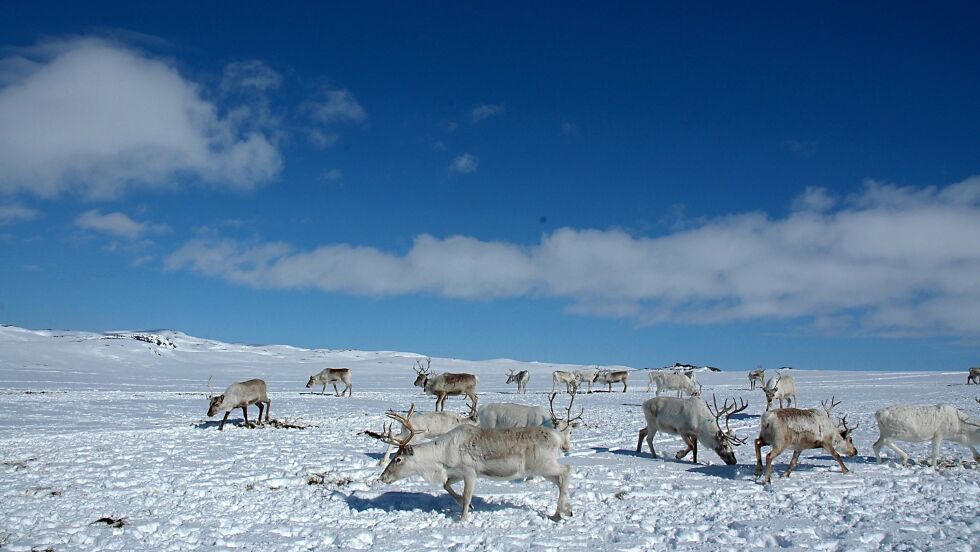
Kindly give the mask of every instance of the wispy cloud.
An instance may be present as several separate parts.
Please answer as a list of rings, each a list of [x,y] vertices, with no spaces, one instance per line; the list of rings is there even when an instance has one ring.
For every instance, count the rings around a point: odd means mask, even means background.
[[[576,137],[580,136],[580,130],[578,126],[574,123],[567,121],[563,121],[560,125],[560,130],[563,135],[569,137]]]
[[[802,159],[808,158],[814,156],[817,152],[817,144],[815,141],[799,140],[786,140],[781,143],[783,150],[789,153],[793,156]]]
[[[456,236],[441,238],[421,234],[404,256],[350,244],[329,244],[305,252],[283,243],[249,244],[214,238],[189,241],[166,260],[169,270],[185,269],[260,288],[317,288],[325,291],[369,295],[428,293],[458,298],[553,297],[568,299],[570,313],[631,318],[641,323],[671,322],[705,324],[745,320],[804,319],[819,327],[834,327],[841,331],[882,335],[917,334],[980,335],[980,199],[980,176],[942,188],[906,188],[869,181],[862,192],[844,199],[836,210],[803,210],[775,219],[758,212],[717,218],[658,237],[635,237],[619,230],[558,229],[531,246]]]
[[[221,89],[226,92],[231,92],[250,89],[264,92],[268,90],[279,88],[282,82],[281,75],[264,62],[260,60],[246,60],[248,61],[234,62],[229,64],[225,67],[221,85]]]
[[[169,231],[169,227],[165,225],[146,222],[137,222],[124,213],[118,212],[103,214],[97,210],[89,210],[78,216],[75,221],[75,225],[80,228],[103,233],[116,237],[134,240],[149,234],[159,234]]]
[[[478,158],[469,153],[465,153],[456,157],[451,164],[448,169],[451,173],[463,174],[472,173],[477,170],[479,163]]]
[[[485,104],[474,107],[471,111],[471,119],[473,123],[478,123],[488,118],[501,115],[505,113],[505,106],[502,104]]]
[[[0,205],[0,225],[10,224],[18,222],[33,220],[39,216],[39,211],[16,204],[10,204],[8,205]]]
[[[314,119],[321,123],[327,124],[340,123],[359,123],[364,121],[367,116],[366,112],[350,91],[346,89],[325,89],[318,100],[312,101],[307,104],[310,113]]]
[[[218,185],[246,188],[277,178],[281,165],[281,155],[270,136],[258,129],[239,127],[240,118],[219,116],[230,111],[205,98],[200,84],[188,80],[169,62],[118,43],[97,39],[84,38],[42,43],[34,47],[12,50],[0,63],[0,192],[27,191],[50,197],[70,189],[94,197],[111,197],[132,185],[173,186],[177,176],[191,176]]]
[[[812,211],[821,212],[826,211],[832,208],[838,203],[838,199],[830,194],[825,188],[809,186],[805,189],[804,193],[797,197],[793,202],[792,209],[799,211]]]

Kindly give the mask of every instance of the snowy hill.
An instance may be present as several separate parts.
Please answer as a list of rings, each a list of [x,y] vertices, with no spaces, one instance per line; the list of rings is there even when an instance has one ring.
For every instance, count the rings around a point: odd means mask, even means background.
[[[415,353],[306,349],[280,345],[254,346],[227,344],[169,330],[97,333],[0,327],[0,549],[187,549],[216,546],[252,549],[507,550],[512,549],[823,548],[860,549],[915,548],[970,549],[980,533],[980,476],[966,448],[943,444],[943,469],[874,463],[870,445],[878,437],[873,412],[892,403],[950,403],[977,417],[979,388],[964,386],[965,372],[875,373],[795,371],[801,406],[810,407],[835,394],[849,420],[861,423],[854,438],[860,455],[845,460],[853,473],[843,476],[833,460],[820,451],[805,452],[794,475],[764,488],[752,476],[758,417],[766,404],[760,390],[749,391],[745,372],[700,373],[706,394],[745,398],[751,405],[732,425],[749,443],[738,450],[739,465],[726,467],[711,451],[701,451],[698,465],[671,458],[681,445],[679,438],[658,434],[656,444],[669,460],[635,454],[637,430],[644,425],[640,406],[647,397],[645,371],[631,372],[629,392],[579,395],[587,426],[573,433],[573,451],[560,461],[574,466],[570,497],[575,517],[557,524],[544,517],[554,509],[555,487],[540,479],[526,483],[478,481],[470,522],[458,523],[458,507],[442,489],[432,489],[418,478],[388,485],[378,483],[380,445],[359,432],[380,428],[386,408],[431,408],[434,401],[412,386]],[[547,405],[552,370],[581,367],[500,359],[480,361],[432,358],[433,370],[477,373],[481,403],[510,402]],[[226,427],[223,433],[205,415],[208,378],[219,393],[228,383],[260,376],[269,383],[272,416],[306,429]],[[353,398],[313,395],[303,386],[310,375],[329,365],[353,369]],[[508,369],[528,369],[532,375],[527,395],[516,395],[504,382]],[[919,461],[928,455],[926,443],[906,447]],[[464,400],[451,397],[447,408],[464,411]],[[105,517],[124,520],[119,528],[95,521]],[[781,472],[790,455],[778,459]]]

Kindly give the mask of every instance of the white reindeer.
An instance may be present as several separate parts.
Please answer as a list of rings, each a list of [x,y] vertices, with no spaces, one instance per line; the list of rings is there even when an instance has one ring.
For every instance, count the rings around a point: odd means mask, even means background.
[[[588,393],[592,394],[592,386],[599,374],[599,370],[589,369],[587,370],[576,370],[572,372],[575,377],[576,382],[579,387],[585,382],[588,386]]]
[[[419,437],[424,437],[428,439],[433,439],[450,431],[463,424],[474,425],[478,422],[474,417],[451,412],[414,412],[414,403],[404,418],[411,420],[414,432],[410,430],[403,424],[397,439],[409,444]],[[392,452],[397,448],[396,444],[386,440],[388,436],[370,431],[364,431],[365,434],[374,438],[388,442],[388,446],[379,464],[383,466],[387,464]]]
[[[263,402],[265,406],[265,421],[269,422],[269,411],[271,407],[271,401],[268,397],[266,383],[260,379],[253,379],[229,385],[223,394],[216,396],[209,394],[210,405],[207,416],[212,417],[221,411],[226,412],[219,426],[219,431],[221,431],[231,411],[236,408],[242,409],[246,425],[248,424],[247,407],[253,404],[257,405],[259,409],[258,423],[262,423]]]
[[[766,410],[769,410],[774,400],[778,400],[780,408],[783,408],[783,402],[785,398],[787,407],[797,403],[796,397],[795,378],[789,375],[777,374],[764,383],[763,390],[767,399],[767,403]]]
[[[980,367],[971,367],[968,372],[967,385],[972,384],[980,384]]]
[[[839,449],[849,456],[857,455],[857,451],[853,444],[851,432],[858,427],[849,428],[846,423],[846,415],[838,420],[839,427],[835,427],[830,417],[833,409],[840,403],[834,403],[832,398],[829,407],[826,402],[822,402],[824,410],[791,408],[781,408],[766,412],[762,415],[760,434],[755,441],[756,461],[755,477],[762,475],[761,447],[769,445],[771,449],[766,458],[766,484],[771,483],[772,463],[787,448],[795,451],[784,475],[788,477],[797,464],[800,455],[803,450],[821,448],[828,452],[839,464],[843,473],[849,472],[836,449]]]
[[[342,396],[346,393],[348,397],[352,395],[351,373],[350,369],[344,368],[326,368],[315,375],[311,376],[305,388],[312,388],[318,385],[322,385],[321,395],[324,395],[327,384],[332,384],[335,391],[335,396]],[[346,385],[344,392],[338,394],[337,382],[339,381]]]
[[[526,387],[529,381],[529,373],[526,369],[515,373],[514,370],[510,370],[506,380],[506,384],[516,383],[518,393],[526,394]]]
[[[576,394],[572,394],[564,418],[560,418],[555,412],[553,403],[558,393],[552,393],[549,398],[549,411],[540,406],[533,406],[511,403],[494,403],[480,407],[477,418],[481,427],[487,429],[499,429],[529,427],[549,427],[558,431],[562,437],[561,449],[568,453],[571,449],[571,430],[578,426],[582,416],[582,411],[574,418],[571,414]]]
[[[480,477],[507,480],[523,479],[532,476],[541,476],[553,482],[559,489],[557,507],[551,518],[556,521],[572,514],[568,499],[568,484],[571,478],[572,468],[557,461],[561,445],[561,435],[554,429],[538,427],[503,429],[486,429],[474,426],[462,425],[431,441],[416,445],[409,444],[410,440],[396,438],[389,433],[388,441],[399,446],[397,454],[381,474],[381,480],[389,484],[413,475],[421,475],[429,484],[441,486],[462,507],[461,520],[467,520],[476,479]],[[390,412],[389,417],[400,422],[412,431],[411,420]],[[463,480],[463,494],[456,492],[452,485]]]
[[[693,380],[683,374],[660,371],[651,371],[648,377],[649,379],[647,388],[647,392],[654,383],[657,385],[656,396],[660,395],[662,391],[677,390],[677,397],[681,397],[682,393],[694,397],[700,396],[700,391]]]
[[[464,395],[468,396],[471,402],[470,409],[475,412],[478,400],[476,390],[478,379],[475,375],[463,373],[443,373],[435,375],[430,373],[431,358],[427,358],[424,368],[421,361],[417,359],[415,369],[417,376],[414,385],[423,388],[425,393],[436,396],[435,411],[444,410],[444,403],[448,396]]]
[[[750,390],[754,390],[757,384],[760,386],[764,386],[765,376],[765,369],[760,366],[756,369],[748,373],[748,377],[750,385]]]
[[[555,392],[556,388],[559,384],[564,384],[566,388],[566,393],[573,394],[578,382],[574,374],[575,373],[557,370],[553,372],[553,387],[552,391]]]
[[[612,383],[622,383],[623,387],[622,393],[627,392],[627,383],[629,372],[627,371],[618,371],[600,370],[596,377],[596,383],[604,383],[608,385],[607,392],[612,392]]]
[[[932,441],[931,467],[936,468],[941,442],[945,440],[959,443],[969,448],[972,452],[974,461],[980,462],[977,446],[980,445],[980,421],[971,418],[948,403],[931,406],[893,406],[882,409],[875,413],[880,433],[879,439],[872,445],[878,462],[881,462],[880,448],[887,445],[900,455],[902,465],[906,464],[909,456],[892,441],[896,440],[911,442]]]
[[[744,440],[738,438],[729,426],[729,417],[746,409],[748,404],[743,401],[737,406],[733,399],[730,405],[726,399],[723,407],[719,409],[713,397],[714,410],[699,398],[684,399],[669,397],[657,397],[646,400],[642,406],[647,426],[639,431],[636,453],[642,452],[642,443],[645,438],[653,458],[658,457],[653,446],[653,439],[658,431],[680,436],[687,447],[676,453],[675,457],[679,460],[685,457],[689,452],[694,451],[693,461],[697,464],[697,446],[699,442],[714,451],[726,464],[731,465],[736,463],[734,447],[743,444]],[[725,429],[721,427],[721,416],[725,418]]]

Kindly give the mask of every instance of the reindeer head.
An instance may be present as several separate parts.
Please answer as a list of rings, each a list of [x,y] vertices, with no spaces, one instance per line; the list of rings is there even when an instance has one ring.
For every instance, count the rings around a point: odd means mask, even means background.
[[[414,448],[410,443],[416,434],[422,433],[412,426],[410,418],[414,411],[414,402],[404,416],[393,411],[386,412],[386,417],[399,422],[409,432],[407,436],[400,439],[394,436],[391,424],[388,425],[380,439],[385,442],[396,445],[398,449],[394,457],[385,468],[381,475],[381,480],[386,483],[392,483],[398,480],[411,475],[419,469],[414,465]]]
[[[307,384],[306,383],[306,388],[310,388],[314,386],[315,385],[315,381],[313,376],[311,376]]]
[[[207,416],[212,417],[217,414],[224,399],[224,394],[215,396],[213,392],[212,381],[212,377],[209,377],[208,384],[208,397],[210,404]]]
[[[417,376],[414,382],[414,386],[420,387],[424,388],[431,374],[430,370],[431,362],[431,357],[426,357],[426,361],[424,367],[421,359],[417,359],[414,368]]]
[[[835,438],[835,448],[839,448],[841,452],[848,456],[856,456],[858,452],[852,440],[852,432],[858,428],[859,424],[852,427],[849,427],[846,422],[846,415],[838,418],[838,423],[839,441]]]
[[[515,382],[516,380],[517,382],[517,374],[515,374],[514,370],[510,369],[508,374],[507,377],[506,384],[510,384]]]
[[[561,449],[565,452],[570,452],[571,449],[570,436],[572,428],[578,427],[585,409],[580,409],[580,413],[573,418],[571,413],[576,394],[572,393],[564,418],[559,418],[555,412],[553,403],[558,393],[553,392],[549,397],[549,406],[552,426],[562,434],[562,442]]]
[[[714,434],[709,440],[713,445],[713,449],[727,465],[733,465],[737,463],[734,448],[745,443],[745,440],[739,438],[729,426],[729,420],[731,416],[746,409],[748,405],[743,399],[739,405],[732,398],[731,403],[726,399],[722,407],[718,407],[715,396],[713,395],[711,404],[705,403],[708,407],[709,412],[714,416]],[[721,424],[721,417],[724,417],[724,430]]]
[[[775,398],[779,387],[779,383],[781,376],[778,372],[775,377],[768,382],[764,382],[762,389],[766,397],[767,403],[767,411],[770,407],[772,402]]]

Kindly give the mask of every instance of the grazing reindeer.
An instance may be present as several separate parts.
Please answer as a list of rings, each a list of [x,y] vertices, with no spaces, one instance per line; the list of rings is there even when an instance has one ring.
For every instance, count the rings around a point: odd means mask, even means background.
[[[557,522],[564,515],[573,515],[567,497],[572,468],[557,462],[562,439],[558,431],[549,428],[537,427],[502,429],[486,429],[476,426],[462,425],[431,441],[416,445],[410,444],[411,436],[407,439],[393,437],[389,429],[386,440],[398,446],[398,452],[381,474],[381,480],[389,484],[413,475],[421,475],[429,484],[442,486],[462,508],[460,520],[467,520],[476,479],[480,477],[511,480],[533,476],[541,476],[553,482],[559,490],[556,512],[550,517]],[[410,420],[395,413],[389,413],[389,417],[400,422],[413,433],[414,429]],[[463,480],[463,494],[456,492],[451,485]]]
[[[656,396],[660,395],[662,391],[669,390],[677,390],[677,397],[681,397],[683,393],[692,397],[696,397],[700,396],[700,389],[696,386],[695,382],[684,374],[659,371],[650,371],[647,389],[647,392],[655,382],[657,386],[656,392]]]
[[[774,377],[769,379],[763,386],[763,391],[766,395],[767,403],[766,410],[769,410],[774,400],[778,400],[780,408],[783,408],[783,402],[785,398],[787,407],[797,403],[796,397],[795,380],[792,376],[777,373]]]
[[[971,367],[968,372],[967,385],[971,384],[980,384],[980,367]]]
[[[573,428],[578,427],[579,422],[582,418],[582,410],[578,416],[572,417],[571,413],[576,394],[571,394],[571,398],[564,417],[560,417],[555,413],[553,403],[558,393],[552,393],[549,398],[549,411],[540,406],[532,406],[510,403],[498,403],[486,405],[479,409],[478,418],[480,427],[487,429],[500,429],[530,427],[549,427],[558,431],[562,438],[561,449],[568,453],[571,449],[570,435]]]
[[[893,406],[882,409],[875,413],[880,433],[879,439],[872,445],[878,462],[881,462],[880,450],[885,444],[899,454],[902,464],[906,464],[909,456],[892,441],[897,440],[911,442],[932,441],[931,467],[936,468],[940,446],[943,440],[956,442],[962,444],[970,449],[976,462],[980,462],[980,456],[976,448],[980,443],[980,422],[971,418],[951,405],[941,404],[933,406]]]
[[[476,425],[476,420],[472,415],[468,417],[463,415],[451,412],[430,412],[414,413],[414,403],[404,418],[411,419],[412,424],[415,429],[414,433],[403,425],[399,434],[395,437],[399,440],[403,440],[407,444],[416,440],[420,435],[428,439],[433,439],[450,431],[456,427],[463,424]],[[383,457],[378,464],[382,466],[387,464],[391,455],[392,451],[396,449],[396,445],[390,441],[386,441],[386,435],[365,430],[365,435],[388,442],[388,446]]]
[[[557,370],[553,372],[553,392],[556,392],[556,387],[560,384],[564,384],[566,388],[566,392],[569,394],[573,394],[575,389],[577,389],[577,383],[575,375],[571,372]]]
[[[323,385],[321,395],[325,394],[325,390],[328,383],[333,385],[335,392],[335,396],[342,396],[346,393],[348,397],[352,395],[351,373],[350,369],[344,368],[326,368],[317,374],[311,377],[306,385],[306,388],[312,388],[316,385]],[[338,393],[337,382],[340,381],[346,385],[344,393]]]
[[[262,423],[263,403],[265,404],[265,421],[269,422],[269,411],[271,407],[271,401],[268,397],[266,383],[260,379],[252,379],[246,381],[229,385],[223,394],[214,397],[213,392],[209,393],[210,406],[208,412],[208,417],[213,417],[218,413],[224,411],[224,416],[219,426],[219,431],[221,431],[231,411],[236,408],[242,408],[245,424],[248,424],[247,407],[253,404],[257,405],[259,409],[258,423]],[[211,391],[210,380],[209,378],[209,391]]]
[[[764,386],[765,376],[765,369],[760,366],[756,369],[748,373],[748,377],[750,385],[750,390],[754,390],[757,384],[760,386]]]
[[[596,377],[596,383],[605,383],[608,387],[607,392],[612,392],[612,383],[622,383],[623,387],[622,393],[627,392],[627,383],[629,372],[625,371],[617,371],[601,370]]]
[[[588,383],[588,393],[592,394],[592,386],[599,374],[599,370],[576,370],[572,372],[576,379],[576,381],[579,386],[584,383]]]
[[[797,464],[800,455],[803,450],[822,448],[832,455],[841,467],[842,473],[849,473],[836,449],[841,449],[846,455],[855,456],[857,451],[853,444],[851,433],[859,426],[847,427],[846,416],[839,419],[837,428],[831,420],[832,409],[840,404],[832,399],[829,407],[826,401],[822,401],[823,411],[816,409],[783,408],[766,412],[762,415],[760,434],[755,441],[757,463],[754,476],[759,477],[763,470],[761,452],[762,446],[772,446],[766,457],[766,469],[765,484],[771,483],[772,463],[783,451],[790,447],[794,452],[784,476],[788,477]]]
[[[464,395],[468,396],[471,402],[470,408],[475,413],[478,400],[476,390],[478,379],[475,375],[462,373],[442,373],[434,376],[430,371],[431,359],[427,357],[424,368],[420,359],[416,361],[415,369],[417,376],[414,385],[423,388],[425,393],[436,396],[435,411],[444,411],[444,404],[447,396]]]
[[[693,461],[697,464],[697,448],[698,442],[711,449],[729,466],[737,463],[733,448],[744,443],[729,427],[729,420],[731,416],[746,409],[748,405],[744,400],[737,406],[733,399],[730,405],[727,400],[720,410],[713,396],[714,409],[699,398],[684,399],[668,397],[655,397],[644,402],[643,411],[648,426],[640,430],[636,453],[642,452],[642,443],[645,438],[653,458],[658,457],[653,446],[653,439],[658,431],[681,436],[687,448],[676,453],[675,457],[679,460],[685,457],[689,452],[694,451]],[[721,416],[725,418],[725,429],[721,427]]]
[[[517,383],[517,393],[526,394],[526,387],[529,381],[529,372],[525,370],[520,371],[515,373],[514,370],[510,370],[505,384]]]

